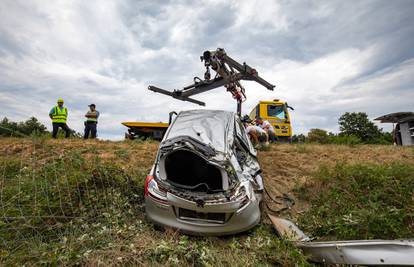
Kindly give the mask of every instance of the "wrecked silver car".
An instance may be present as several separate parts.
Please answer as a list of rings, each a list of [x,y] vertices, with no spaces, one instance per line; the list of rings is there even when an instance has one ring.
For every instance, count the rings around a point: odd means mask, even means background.
[[[148,219],[158,225],[172,227],[184,232],[197,235],[226,235],[246,231],[260,222],[260,210],[259,206],[262,199],[263,187],[260,167],[257,160],[255,151],[237,115],[233,112],[210,110],[192,110],[179,113],[168,129],[160,145],[156,159],[152,169],[147,177],[145,187],[145,208]]]

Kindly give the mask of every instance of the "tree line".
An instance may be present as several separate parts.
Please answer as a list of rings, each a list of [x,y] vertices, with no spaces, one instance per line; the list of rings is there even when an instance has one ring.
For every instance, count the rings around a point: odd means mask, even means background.
[[[393,144],[393,137],[391,132],[385,132],[369,120],[367,113],[361,112],[347,112],[341,116],[338,121],[340,132],[337,134],[321,129],[315,128],[311,129],[306,136],[302,134],[292,136],[292,143],[309,143],[332,144]]]
[[[392,144],[393,140],[392,133],[384,132],[371,121],[369,119],[367,114],[363,112],[347,112],[341,116],[338,121],[340,131],[338,134],[326,131],[326,130],[315,128],[310,130],[307,135],[300,134],[292,136],[292,143],[309,143],[332,144]],[[22,122],[15,122],[10,120],[5,116],[0,122],[0,136],[8,136],[21,137],[33,135],[39,135],[50,134],[46,127],[34,117]]]
[[[33,135],[40,135],[48,133],[46,126],[39,122],[37,118],[32,117],[25,121],[21,122],[15,122],[10,120],[5,116],[0,122],[0,136],[4,136],[9,137],[11,136],[16,137],[21,137]]]

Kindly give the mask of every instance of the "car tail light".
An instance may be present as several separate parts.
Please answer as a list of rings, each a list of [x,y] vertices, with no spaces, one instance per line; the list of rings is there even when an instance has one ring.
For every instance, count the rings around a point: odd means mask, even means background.
[[[150,181],[154,179],[152,175],[147,175],[146,178],[144,190],[144,195],[147,196],[148,194],[148,189],[149,183],[152,182]]]
[[[156,202],[166,204],[168,203],[167,196],[167,191],[158,187],[158,184],[152,175],[148,175],[146,179],[144,191],[145,196],[151,197],[152,200]]]
[[[240,202],[240,205],[238,211],[239,213],[242,210],[246,207],[250,200],[247,194],[246,189],[243,185],[238,191],[237,194],[237,200],[241,201]]]

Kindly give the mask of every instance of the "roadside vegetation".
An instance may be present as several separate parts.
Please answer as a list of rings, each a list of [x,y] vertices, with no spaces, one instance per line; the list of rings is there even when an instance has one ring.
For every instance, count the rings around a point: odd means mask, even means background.
[[[329,132],[323,129],[315,128],[310,130],[306,135],[302,134],[294,135],[292,137],[292,143],[336,144],[339,145],[376,144],[389,145],[393,143],[393,137],[391,132],[385,132],[368,119],[368,115],[363,112],[346,112],[338,119],[339,133],[335,133]],[[0,136],[5,137],[19,137],[40,136],[49,137],[51,133],[47,131],[47,128],[34,117],[32,117],[25,121],[19,122],[10,121],[6,116],[0,122]],[[83,135],[72,130],[72,137],[77,138],[81,138]],[[58,137],[63,138],[63,132],[59,131]]]
[[[145,220],[143,200],[143,189],[145,178],[152,164],[159,144],[153,141],[129,141],[115,142],[91,140],[85,141],[76,139],[58,140],[35,136],[31,138],[0,138],[0,265],[6,266],[35,265],[95,265],[216,266],[304,266],[311,265],[301,251],[288,242],[278,238],[266,216],[260,225],[247,233],[225,237],[193,237],[180,234],[171,229],[160,229]],[[301,227],[314,236],[324,239],[355,238],[387,238],[408,237],[413,231],[413,179],[414,149],[376,145],[347,146],[300,144],[296,145],[272,145],[268,151],[259,151],[259,157],[268,190],[272,195],[288,194],[296,200],[296,206],[280,215],[298,221]]]
[[[306,143],[329,144],[343,144],[347,145],[366,144],[380,144],[384,145],[393,143],[393,138],[392,133],[385,132],[377,126],[371,121],[369,119],[367,114],[363,112],[346,112],[338,119],[338,123],[340,132],[336,133],[329,132],[323,129],[315,128],[310,130],[306,136],[303,134],[295,135],[291,138],[293,143]]]
[[[243,235],[219,238],[193,237],[182,235],[171,229],[161,230],[145,220],[143,201],[143,190],[145,177],[151,166],[158,146],[158,142],[146,141],[104,142],[100,141],[66,140],[52,140],[48,138],[0,138],[0,181],[1,185],[0,212],[0,265],[12,266],[40,264],[51,265],[143,265],[168,265],[201,266],[224,265],[231,266],[235,264],[249,266],[262,265],[291,265],[295,263],[308,264],[301,252],[288,243],[277,238],[269,224],[264,224]]]
[[[37,120],[39,119],[32,117],[27,120],[23,122],[15,122],[10,120],[5,116],[0,122],[0,136],[5,137],[22,137],[29,136],[33,134],[36,135],[40,135],[48,133],[46,127]]]
[[[338,164],[332,168],[327,166],[322,167],[314,174],[314,178],[301,185],[297,190],[298,196],[312,206],[299,217],[300,224],[304,230],[318,238],[336,240],[349,239],[414,239],[414,165],[394,162],[380,165],[360,163],[350,165],[346,164]]]

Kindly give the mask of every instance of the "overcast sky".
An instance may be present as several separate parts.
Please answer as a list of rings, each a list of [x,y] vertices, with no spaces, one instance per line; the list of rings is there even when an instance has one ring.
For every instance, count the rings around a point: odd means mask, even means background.
[[[191,83],[194,76],[202,77],[204,70],[199,58],[203,51],[224,47],[230,56],[257,69],[260,75],[277,86],[273,92],[251,82],[244,82],[248,98],[243,107],[247,114],[259,100],[279,98],[293,106],[292,121],[295,133],[305,133],[312,127],[338,132],[337,118],[346,111],[360,111],[368,113],[370,118],[396,111],[414,111],[414,0],[342,1],[225,1],[215,0],[193,1],[95,1],[73,0],[57,1],[1,0],[0,5],[0,118],[5,116],[14,120],[24,120],[31,116],[38,117],[50,130],[51,124],[48,113],[59,97],[64,98],[69,114],[68,125],[79,132],[83,132],[83,117],[90,103],[95,103],[101,114],[98,133],[102,138],[121,139],[126,129],[120,123],[124,121],[167,121],[169,111],[201,108],[197,105],[176,100],[147,90],[149,84],[169,89],[178,89]],[[223,87],[195,97],[206,102],[208,109],[236,110],[236,103]]]

